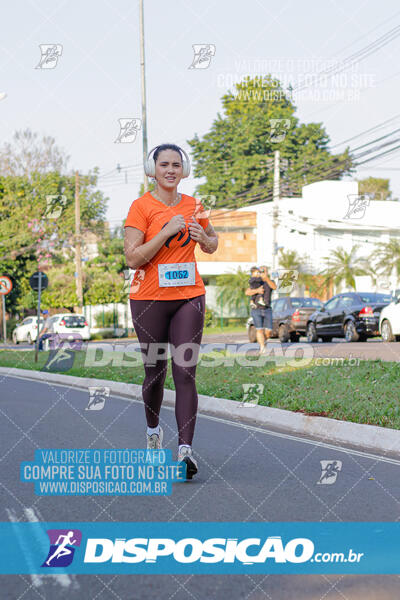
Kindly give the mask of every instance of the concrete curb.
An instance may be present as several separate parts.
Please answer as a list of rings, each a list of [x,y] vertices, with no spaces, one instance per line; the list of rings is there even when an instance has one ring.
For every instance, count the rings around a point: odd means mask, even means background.
[[[256,424],[285,430],[294,433],[317,438],[329,443],[345,444],[371,451],[387,452],[400,455],[400,431],[377,426],[341,421],[325,417],[310,416],[272,407],[258,406],[248,406],[236,401],[202,395],[199,395],[199,413],[204,413],[247,423],[251,422]],[[140,385],[99,379],[85,378],[55,373],[37,371],[14,368],[0,367],[0,374],[25,378],[57,384],[62,384],[81,389],[86,389],[90,386],[108,386],[111,393],[138,400],[142,398]],[[164,390],[164,403],[169,406],[173,406],[175,402],[175,392],[171,390]]]

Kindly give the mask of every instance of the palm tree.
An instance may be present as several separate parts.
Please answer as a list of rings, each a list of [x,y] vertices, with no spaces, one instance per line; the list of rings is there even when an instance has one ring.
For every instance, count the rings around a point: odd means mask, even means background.
[[[366,258],[364,258],[360,259],[360,265],[364,270],[366,275],[370,277],[373,286],[377,286],[377,283],[379,275],[376,268],[373,263],[373,260],[374,256],[372,253],[372,255]]]
[[[249,273],[239,268],[237,273],[219,275],[216,279],[216,283],[219,289],[217,296],[217,300],[218,304],[223,303],[229,307],[236,310],[245,309],[248,316],[249,312],[249,303],[245,291],[249,286]]]
[[[301,256],[294,250],[289,250],[285,252],[280,250],[279,264],[281,268],[289,270],[296,270],[298,273],[298,278],[297,282],[298,286],[303,286],[309,289],[310,293],[317,293],[319,286],[317,282],[316,284],[315,278],[312,274],[304,272],[304,264],[307,263],[308,256]]]
[[[280,249],[279,264],[283,269],[291,269],[299,271],[302,261],[302,259],[295,250],[289,250],[285,252]]]
[[[370,258],[375,258],[376,262],[376,268],[382,272],[380,273],[390,278],[393,268],[395,268],[395,272],[398,279],[400,278],[400,241],[392,238],[388,243],[381,242],[376,245],[376,249]]]
[[[364,275],[368,274],[364,266],[363,266],[365,259],[355,257],[359,246],[353,246],[350,252],[340,247],[332,251],[329,257],[324,257],[324,260],[328,262],[328,267],[321,272],[321,274],[324,278],[324,285],[328,284],[332,282],[337,288],[344,282],[346,286],[355,289],[355,276]]]

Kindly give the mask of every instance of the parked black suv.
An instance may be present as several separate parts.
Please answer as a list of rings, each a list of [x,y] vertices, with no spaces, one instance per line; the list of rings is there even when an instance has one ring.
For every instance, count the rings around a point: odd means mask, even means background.
[[[333,337],[344,337],[348,342],[365,341],[368,337],[379,336],[379,319],[382,308],[391,302],[391,295],[371,292],[345,292],[337,295],[330,299],[318,310],[309,317],[307,325],[307,338],[309,342],[317,342],[319,337],[325,342],[330,342]]]

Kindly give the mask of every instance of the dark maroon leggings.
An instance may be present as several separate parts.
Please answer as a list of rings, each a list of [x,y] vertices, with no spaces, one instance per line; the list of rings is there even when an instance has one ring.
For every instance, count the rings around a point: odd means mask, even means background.
[[[164,383],[167,371],[166,344],[171,343],[172,373],[176,390],[175,413],[178,428],[179,444],[187,444],[191,445],[195,427],[198,399],[195,381],[195,376],[204,322],[205,304],[205,295],[189,299],[160,301],[146,300],[130,300],[133,324],[140,343],[145,345],[142,350],[145,374],[142,391],[146,415],[147,425],[153,428],[158,425],[160,409],[162,404]]]

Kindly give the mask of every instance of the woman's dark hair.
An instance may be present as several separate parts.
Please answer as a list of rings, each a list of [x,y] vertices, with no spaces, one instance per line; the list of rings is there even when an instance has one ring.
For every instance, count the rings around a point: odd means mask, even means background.
[[[174,144],[170,144],[166,143],[167,144],[162,144],[156,148],[156,149],[153,154],[153,157],[156,164],[158,157],[160,153],[161,152],[165,150],[170,150],[168,149],[175,151],[179,153],[182,163],[183,165],[183,159],[181,150],[178,146]]]

